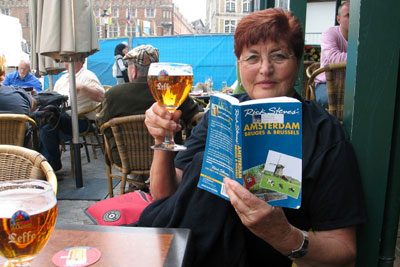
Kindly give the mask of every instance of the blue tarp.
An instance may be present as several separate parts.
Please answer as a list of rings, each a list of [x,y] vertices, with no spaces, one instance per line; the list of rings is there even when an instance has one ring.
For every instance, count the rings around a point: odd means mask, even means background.
[[[192,64],[194,73],[194,85],[198,82],[204,82],[207,77],[212,77],[215,89],[220,89],[223,81],[226,81],[228,86],[234,83],[236,79],[236,69],[235,65],[236,59],[233,52],[233,34],[218,34],[216,35],[198,35],[196,36],[190,35],[155,37],[135,37],[130,40],[127,38],[107,39],[99,41],[100,51],[88,57],[88,68],[95,73],[103,85],[116,85],[116,80],[112,75],[112,67],[114,63],[114,49],[116,45],[124,41],[130,43],[130,48],[135,47],[141,44],[150,44],[160,50],[160,62],[174,62]],[[56,82],[57,76],[53,78]]]

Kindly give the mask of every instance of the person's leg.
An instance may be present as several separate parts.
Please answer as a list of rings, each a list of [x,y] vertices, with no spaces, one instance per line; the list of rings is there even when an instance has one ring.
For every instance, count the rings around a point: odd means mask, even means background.
[[[328,107],[328,97],[326,83],[321,83],[317,84],[315,91],[316,102],[320,104],[323,108],[327,109]]]
[[[41,128],[40,131],[40,139],[42,144],[40,150],[41,154],[45,157],[55,171],[56,171],[62,168],[62,165],[60,157],[59,142],[60,144],[59,135],[59,128],[51,129],[53,128],[49,125],[47,124]]]

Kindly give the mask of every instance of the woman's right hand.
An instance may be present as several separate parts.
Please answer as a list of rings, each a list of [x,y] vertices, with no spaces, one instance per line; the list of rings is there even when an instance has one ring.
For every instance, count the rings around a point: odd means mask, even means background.
[[[181,126],[179,123],[179,119],[181,116],[181,111],[177,109],[174,113],[170,113],[156,102],[145,112],[145,123],[148,129],[149,133],[153,136],[155,140],[155,144],[161,144],[164,140],[166,135],[171,135],[171,131],[173,132],[172,137],[174,133],[181,130]]]

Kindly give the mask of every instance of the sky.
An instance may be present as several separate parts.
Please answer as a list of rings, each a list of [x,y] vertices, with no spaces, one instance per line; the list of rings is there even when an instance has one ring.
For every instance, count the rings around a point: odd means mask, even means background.
[[[203,23],[205,23],[206,13],[206,0],[173,0],[174,4],[178,7],[180,12],[188,21],[189,22],[191,22],[198,19],[202,19]]]

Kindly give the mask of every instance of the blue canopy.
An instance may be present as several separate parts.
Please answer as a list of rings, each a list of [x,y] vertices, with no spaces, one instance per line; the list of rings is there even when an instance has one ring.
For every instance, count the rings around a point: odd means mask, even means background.
[[[120,38],[99,40],[100,47],[100,51],[88,57],[88,69],[95,73],[103,85],[116,85],[116,80],[112,75],[112,67],[114,63],[114,50],[115,46],[124,41],[130,43],[130,49],[142,44],[150,44],[160,50],[160,62],[167,62],[186,63],[192,65],[194,73],[194,85],[199,82],[205,82],[206,77],[211,77],[213,81],[214,89],[220,90],[222,86],[222,82],[226,81],[228,86],[232,84],[236,81],[236,58],[233,52],[233,34],[216,34],[214,35],[195,35],[166,36],[160,37],[135,37],[130,40],[127,38]],[[58,78],[54,76],[54,81]]]

